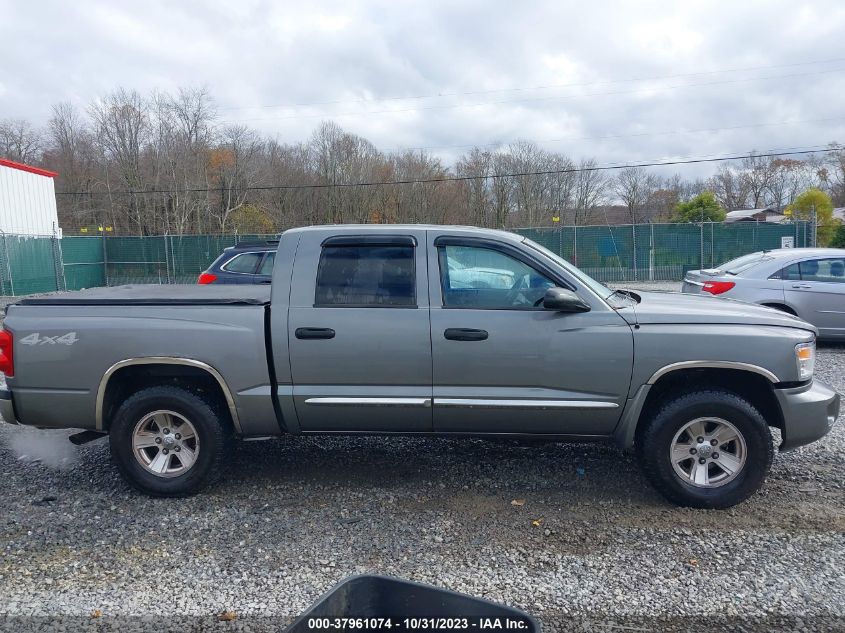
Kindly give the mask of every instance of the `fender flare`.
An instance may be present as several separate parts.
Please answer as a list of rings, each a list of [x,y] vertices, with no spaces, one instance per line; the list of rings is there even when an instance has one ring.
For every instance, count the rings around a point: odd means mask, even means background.
[[[112,376],[119,370],[128,366],[161,364],[168,365],[178,365],[192,367],[203,370],[216,380],[222,391],[236,431],[239,435],[242,431],[239,418],[233,395],[222,375],[212,366],[199,360],[177,357],[166,357],[157,356],[153,357],[142,357],[125,359],[115,363],[105,372],[100,381],[97,391],[95,410],[95,430],[104,431],[103,407],[108,384]]]

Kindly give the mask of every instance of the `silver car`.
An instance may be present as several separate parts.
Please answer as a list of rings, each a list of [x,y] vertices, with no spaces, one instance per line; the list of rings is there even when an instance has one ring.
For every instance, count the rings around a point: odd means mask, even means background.
[[[760,251],[729,261],[715,269],[694,270],[686,273],[681,292],[695,294],[706,294],[764,305],[790,313],[818,327],[820,338],[845,340],[845,249],[802,248]]]

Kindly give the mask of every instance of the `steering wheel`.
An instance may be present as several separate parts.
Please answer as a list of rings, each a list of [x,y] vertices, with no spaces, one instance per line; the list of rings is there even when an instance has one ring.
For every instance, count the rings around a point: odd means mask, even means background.
[[[520,281],[516,281],[510,288],[505,296],[505,304],[509,306],[516,305],[516,300],[520,293],[520,289],[518,287]]]
[[[525,288],[520,287],[527,281],[527,275],[523,275],[510,288],[505,298],[508,305],[514,306],[527,304],[530,302],[523,296],[521,302],[517,303],[517,301]]]

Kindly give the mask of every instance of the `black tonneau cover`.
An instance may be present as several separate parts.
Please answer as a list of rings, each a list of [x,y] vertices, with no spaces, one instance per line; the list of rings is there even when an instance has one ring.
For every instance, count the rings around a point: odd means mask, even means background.
[[[150,284],[146,285],[128,285],[106,288],[95,288],[78,291],[57,293],[38,297],[23,298],[16,305],[96,306],[133,305],[191,306],[196,305],[265,305],[270,303],[270,287],[266,285],[239,285],[235,284],[205,285],[167,285]]]

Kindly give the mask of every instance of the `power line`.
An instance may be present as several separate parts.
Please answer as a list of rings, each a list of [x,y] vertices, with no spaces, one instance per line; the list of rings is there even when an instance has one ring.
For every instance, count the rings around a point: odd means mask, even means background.
[[[824,149],[804,149],[793,151],[762,153],[753,152],[748,154],[718,157],[701,157],[692,159],[601,165],[537,171],[495,174],[456,176],[447,176],[423,179],[413,179],[389,181],[373,181],[353,183],[333,183],[286,185],[262,185],[242,187],[240,191],[258,191],[304,189],[319,189],[428,184],[444,182],[456,182],[534,176],[555,175],[569,173],[618,170],[628,168],[637,168],[731,161],[752,158],[764,158],[841,151],[842,147],[829,147]],[[56,192],[56,195],[142,195],[176,193],[203,193],[220,191],[220,188],[190,188],[186,189],[162,189],[88,192]]]
[[[685,73],[594,81],[563,84],[556,84],[521,87],[455,92],[445,92],[422,95],[385,97],[370,99],[361,99],[339,100],[283,104],[274,104],[243,106],[234,106],[219,108],[225,111],[259,109],[306,107],[329,105],[384,102],[389,101],[405,101],[458,96],[472,96],[477,95],[554,89],[646,81],[651,81],[728,73],[743,72],[812,65],[833,63],[845,61],[845,57],[817,60],[784,64],[723,69]]]
[[[694,87],[734,84],[742,82],[812,76],[833,73],[842,72],[845,68],[835,68],[820,71],[756,77],[681,84],[649,88],[641,88],[630,90],[537,97],[468,103],[381,110],[368,110],[360,112],[333,113],[329,115],[323,114],[293,115],[273,117],[260,117],[229,119],[222,120],[223,123],[228,123],[326,118],[365,116],[375,114],[389,114],[437,110],[442,110],[493,105],[547,101],[554,101],[577,98],[603,96],[616,96],[644,92],[663,91]]]
[[[542,140],[535,141],[539,144],[587,140],[604,140],[684,134],[707,132],[728,131],[743,129],[766,127],[774,127],[793,124],[827,122],[845,120],[844,116],[813,119],[794,120],[766,123],[745,124],[722,127],[690,129],[610,135],[599,136],[569,137]],[[440,146],[400,146],[393,149],[399,150],[420,150],[453,149],[492,147],[499,147],[510,144],[516,141],[501,141],[484,144],[471,144]]]

